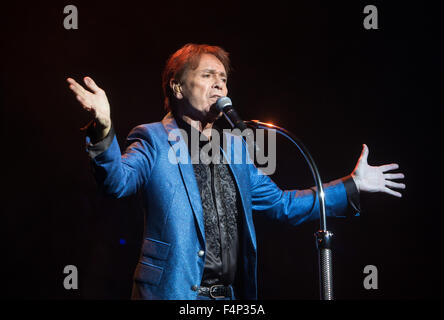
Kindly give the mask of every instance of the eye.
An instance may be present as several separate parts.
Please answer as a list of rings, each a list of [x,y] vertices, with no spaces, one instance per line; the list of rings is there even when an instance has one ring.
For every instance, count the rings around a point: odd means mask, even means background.
[[[227,79],[226,78],[222,78],[222,81],[225,83],[227,83]]]
[[[202,76],[206,78],[210,77],[210,74],[203,74]]]

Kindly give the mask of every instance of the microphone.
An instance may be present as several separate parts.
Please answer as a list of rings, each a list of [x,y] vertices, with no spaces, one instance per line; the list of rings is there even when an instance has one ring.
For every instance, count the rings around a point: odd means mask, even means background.
[[[227,97],[221,97],[215,102],[215,107],[218,111],[223,113],[225,117],[230,124],[232,128],[236,128],[241,130],[244,141],[249,145],[250,140],[252,144],[251,147],[253,147],[252,151],[258,153],[261,149],[256,143],[253,132],[250,130],[243,131],[248,128],[247,126],[240,117],[232,105],[231,99]]]
[[[245,123],[242,120],[232,105],[231,99],[227,97],[220,97],[216,102],[215,106],[218,111],[223,113],[225,117],[230,124],[232,128],[237,128],[241,130],[242,131],[246,129],[247,127]]]

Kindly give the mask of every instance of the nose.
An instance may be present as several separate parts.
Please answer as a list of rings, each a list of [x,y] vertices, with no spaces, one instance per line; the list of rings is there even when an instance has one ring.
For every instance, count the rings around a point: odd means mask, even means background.
[[[222,82],[220,81],[215,81],[214,85],[213,83],[213,88],[216,89],[222,90],[223,86],[222,88]]]
[[[224,83],[221,77],[217,76],[215,76],[215,79],[213,84],[213,88],[216,89],[223,90],[224,84]]]

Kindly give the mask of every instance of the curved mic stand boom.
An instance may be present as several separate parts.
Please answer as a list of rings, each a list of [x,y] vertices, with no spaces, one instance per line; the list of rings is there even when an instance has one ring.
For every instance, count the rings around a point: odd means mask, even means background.
[[[320,230],[315,233],[317,247],[318,251],[319,263],[320,285],[320,300],[333,300],[333,292],[332,257],[331,247],[333,234],[327,230],[325,207],[325,196],[319,172],[313,159],[308,150],[301,141],[290,132],[281,127],[253,120],[251,121],[245,121],[245,124],[256,129],[274,130],[285,137],[297,146],[307,162],[313,175],[316,186],[316,194],[319,201],[320,209]]]

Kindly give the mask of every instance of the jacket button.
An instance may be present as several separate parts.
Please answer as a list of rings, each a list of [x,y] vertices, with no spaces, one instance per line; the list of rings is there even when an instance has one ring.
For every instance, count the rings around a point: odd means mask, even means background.
[[[198,251],[198,255],[199,257],[203,257],[205,252],[203,250],[199,250],[201,251]]]
[[[191,288],[192,291],[197,291],[198,290],[198,286],[197,285],[193,285]]]

